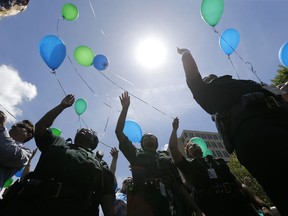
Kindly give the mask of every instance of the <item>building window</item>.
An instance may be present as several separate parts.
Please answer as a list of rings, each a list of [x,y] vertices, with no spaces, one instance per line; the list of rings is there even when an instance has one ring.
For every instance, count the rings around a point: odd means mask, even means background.
[[[220,151],[216,151],[218,157],[223,157],[222,153]]]
[[[229,154],[225,151],[223,151],[224,156],[230,158]]]
[[[222,144],[223,143],[218,143],[220,142],[217,143],[220,148],[224,148]]]
[[[207,143],[207,147],[211,147],[210,141],[209,143],[207,140],[206,145]]]

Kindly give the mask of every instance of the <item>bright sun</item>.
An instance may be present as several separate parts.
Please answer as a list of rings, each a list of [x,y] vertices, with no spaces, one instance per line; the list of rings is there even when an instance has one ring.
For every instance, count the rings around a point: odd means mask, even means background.
[[[142,65],[150,69],[154,69],[160,66],[165,62],[166,58],[167,51],[164,43],[163,40],[159,39],[160,38],[150,36],[145,38],[140,41],[139,42],[136,47],[136,60]]]

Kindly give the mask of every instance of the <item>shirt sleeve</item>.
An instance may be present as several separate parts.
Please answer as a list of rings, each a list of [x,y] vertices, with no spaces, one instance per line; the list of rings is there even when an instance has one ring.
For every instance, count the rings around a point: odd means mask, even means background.
[[[132,162],[134,161],[136,157],[136,153],[137,149],[128,138],[126,135],[126,138],[124,142],[120,142],[119,144],[119,148],[126,158],[130,163],[134,163]]]
[[[28,161],[32,154],[32,151],[24,146],[23,144],[17,142],[13,139],[11,138],[7,129],[6,129],[2,132],[0,132],[0,162],[1,166],[5,167],[18,168],[22,168]]]

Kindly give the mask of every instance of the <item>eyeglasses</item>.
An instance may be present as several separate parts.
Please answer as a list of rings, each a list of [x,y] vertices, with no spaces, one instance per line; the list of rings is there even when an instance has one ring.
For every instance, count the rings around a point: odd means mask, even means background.
[[[17,127],[26,129],[26,126],[22,123],[16,123],[18,124],[14,124],[13,127]]]

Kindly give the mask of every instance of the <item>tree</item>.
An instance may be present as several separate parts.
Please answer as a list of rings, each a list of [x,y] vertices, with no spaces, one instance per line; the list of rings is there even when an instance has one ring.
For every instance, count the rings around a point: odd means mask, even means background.
[[[282,84],[288,81],[288,68],[282,65],[278,65],[279,67],[279,69],[277,71],[278,74],[274,77],[275,78],[271,80],[272,83],[277,86],[277,85]]]
[[[267,195],[264,190],[254,177],[253,177],[245,167],[240,164],[235,153],[233,153],[232,155],[231,153],[231,158],[229,162],[228,161],[228,165],[231,171],[239,181],[243,183],[245,177],[249,177],[251,180],[251,185],[249,185],[249,186],[253,192],[257,195],[265,202],[270,206],[274,206],[272,202]]]

